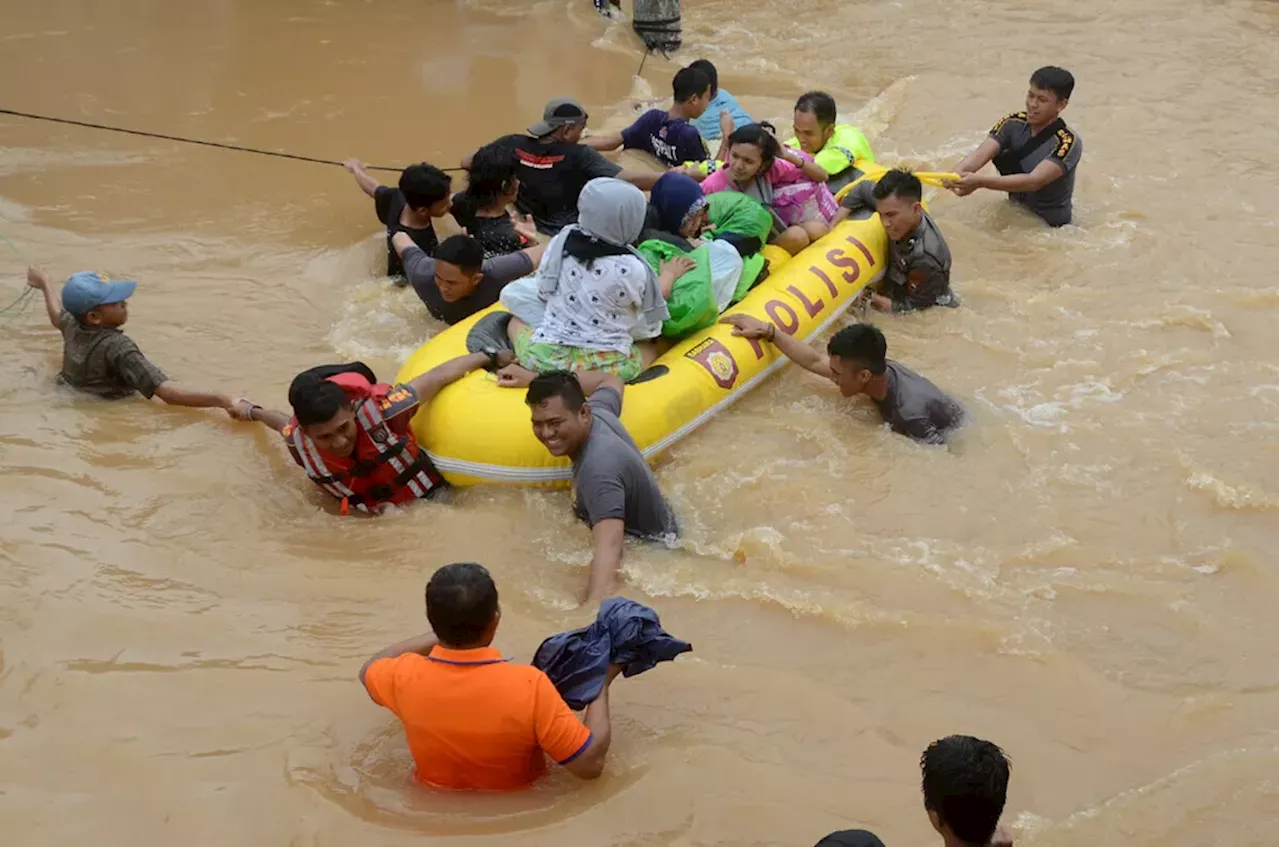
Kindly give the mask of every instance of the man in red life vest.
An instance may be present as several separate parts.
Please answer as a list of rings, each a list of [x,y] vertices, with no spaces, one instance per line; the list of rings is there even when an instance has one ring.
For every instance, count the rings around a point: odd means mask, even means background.
[[[446,483],[419,446],[408,424],[419,406],[428,403],[440,389],[479,367],[503,367],[514,359],[509,351],[471,354],[450,360],[408,382],[396,385],[378,383],[372,371],[361,363],[322,366],[302,372],[292,381],[288,395],[293,414],[266,409],[249,401],[241,401],[230,412],[237,419],[257,421],[281,433],[292,456],[314,482],[341,502],[344,515],[351,508],[364,512],[378,512],[385,506],[428,497]]]

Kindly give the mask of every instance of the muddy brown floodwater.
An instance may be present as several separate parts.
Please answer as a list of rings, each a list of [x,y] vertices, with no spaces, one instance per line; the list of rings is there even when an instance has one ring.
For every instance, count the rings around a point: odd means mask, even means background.
[[[1073,226],[1048,232],[992,194],[933,197],[965,309],[880,319],[894,354],[964,400],[976,420],[953,453],[921,449],[878,428],[869,406],[840,399],[824,382],[788,369],[671,451],[658,471],[688,530],[678,550],[631,548],[625,593],[652,605],[697,652],[614,689],[615,743],[606,777],[586,786],[561,775],[512,797],[435,795],[408,784],[409,756],[393,717],[370,704],[353,677],[367,653],[422,629],[422,583],[440,563],[478,559],[496,573],[505,610],[498,647],[524,661],[542,637],[583,621],[573,607],[590,554],[562,493],[477,489],[379,521],[335,518],[271,437],[215,414],[85,399],[55,387],[60,342],[37,308],[3,318],[0,616],[0,827],[7,845],[411,845],[428,836],[465,845],[808,845],[833,827],[871,826],[893,845],[934,843],[918,798],[916,757],[930,739],[960,731],[997,740],[1016,763],[1007,817],[1023,845],[1274,845],[1277,825],[1277,4],[1258,0],[869,2],[700,0],[686,4],[684,62],[705,55],[751,113],[788,123],[790,102],[807,87],[828,88],[886,161],[950,168],[1000,115],[1019,108],[1031,69],[1057,62],[1079,80],[1066,118],[1085,141]],[[597,128],[622,126],[636,99],[661,98],[676,65],[654,56],[635,80],[640,55],[627,25],[601,22],[586,1],[9,2],[0,6],[1,107],[342,159],[453,164],[473,147],[532,122],[549,96],[580,97]],[[373,208],[341,169],[0,117],[0,232],[58,277],[88,266],[141,280],[128,331],[172,377],[281,404],[291,375],[320,361],[359,356],[384,375],[438,328],[414,297],[387,285]],[[0,244],[0,293],[6,303],[21,291],[23,258]]]

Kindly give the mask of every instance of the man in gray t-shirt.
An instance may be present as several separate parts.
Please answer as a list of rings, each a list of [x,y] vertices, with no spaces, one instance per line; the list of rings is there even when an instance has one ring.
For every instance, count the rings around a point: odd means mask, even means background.
[[[674,517],[641,453],[621,422],[623,383],[615,376],[598,372],[573,373],[558,371],[539,375],[530,383],[526,399],[530,407],[534,434],[554,456],[570,456],[573,464],[574,511],[591,527],[594,551],[585,602],[598,603],[611,593],[622,560],[624,535],[629,534],[648,539],[670,539],[678,532]]]
[[[979,188],[1006,191],[1012,200],[1028,208],[1053,227],[1071,223],[1075,172],[1082,155],[1082,140],[1060,117],[1074,88],[1074,78],[1067,70],[1045,66],[1032,75],[1026,101],[1026,111],[1008,115],[995,124],[985,141],[955,167],[961,178],[947,186],[959,196],[966,196]],[[1000,176],[983,175],[976,172],[993,160]]]
[[[904,312],[936,306],[958,307],[959,302],[950,289],[951,254],[939,228],[922,206],[922,187],[919,179],[908,170],[896,169],[886,173],[876,182],[867,179],[857,183],[842,199],[841,210],[832,221],[833,226],[852,214],[857,220],[877,212],[890,242],[886,274],[878,292],[866,288],[871,305],[879,311]]]
[[[879,329],[867,323],[853,324],[838,331],[828,342],[826,356],[769,323],[747,315],[734,314],[720,320],[735,327],[732,335],[770,341],[790,360],[811,372],[830,379],[845,397],[866,396],[875,403],[883,419],[893,431],[925,444],[945,444],[950,434],[964,422],[965,413],[962,407],[928,380],[897,362],[886,359],[887,343]]]

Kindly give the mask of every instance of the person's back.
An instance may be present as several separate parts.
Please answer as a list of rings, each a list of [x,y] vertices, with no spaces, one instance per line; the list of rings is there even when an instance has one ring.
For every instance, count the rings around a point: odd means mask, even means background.
[[[456,790],[513,790],[529,786],[547,770],[544,753],[582,779],[600,776],[611,740],[607,687],[622,669],[610,664],[604,685],[579,721],[544,672],[530,666],[510,664],[491,646],[501,618],[497,589],[488,571],[479,564],[463,562],[445,566],[434,572],[425,589],[426,609],[432,632],[389,646],[366,661],[358,676],[373,701],[393,712],[401,720],[420,783]]]
[[[417,779],[425,784],[452,789],[509,790],[527,787],[547,771],[544,751],[560,763],[571,759],[590,739],[590,731],[568,711],[546,674],[531,666],[508,663],[494,647],[457,650],[436,646],[428,656],[409,654],[372,663],[366,675],[366,685],[373,699],[396,714],[403,723],[408,745],[414,757]]]
[[[884,419],[894,431],[925,443],[944,443],[947,434],[963,423],[964,409],[929,380],[896,361],[886,360],[886,396],[881,400],[875,401]]]
[[[532,216],[539,230],[545,233],[553,233],[577,220],[577,199],[586,183],[596,175],[614,176],[604,170],[597,172],[580,165],[580,160],[589,155],[583,145],[546,138],[539,139],[524,135],[508,136],[516,156],[520,183],[516,203],[517,207],[522,213]]]

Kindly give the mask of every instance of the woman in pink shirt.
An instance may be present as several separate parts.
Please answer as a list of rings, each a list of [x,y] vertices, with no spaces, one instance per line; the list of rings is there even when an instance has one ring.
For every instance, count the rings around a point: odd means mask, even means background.
[[[794,255],[829,232],[831,219],[839,209],[826,184],[828,173],[803,151],[782,147],[772,133],[768,123],[746,125],[732,132],[727,139],[728,152],[726,164],[703,180],[702,188],[705,195],[727,190],[739,191],[759,201],[773,212],[775,221],[771,242]]]

